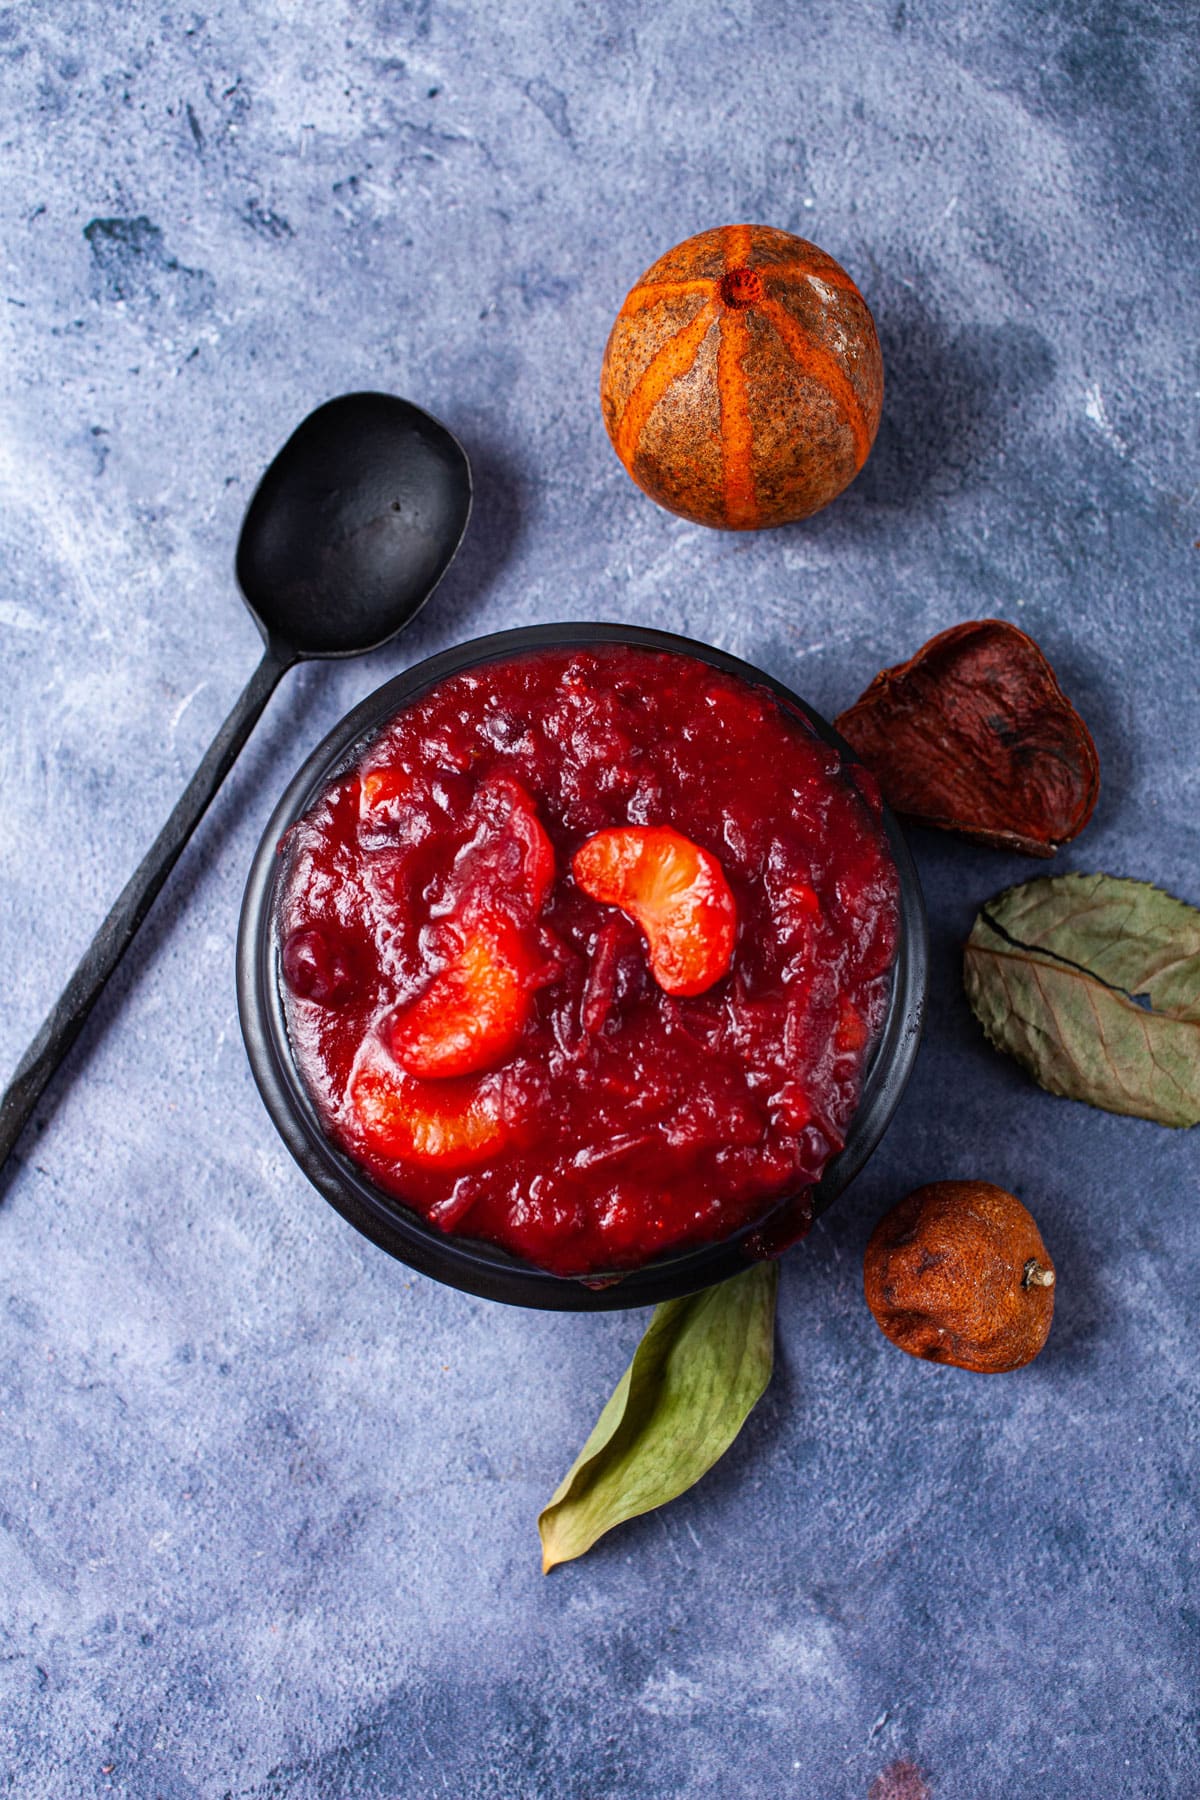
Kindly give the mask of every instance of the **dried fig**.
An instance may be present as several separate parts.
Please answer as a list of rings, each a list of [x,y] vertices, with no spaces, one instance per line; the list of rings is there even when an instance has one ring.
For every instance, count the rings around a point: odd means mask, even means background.
[[[868,1243],[864,1263],[864,1288],[868,1304],[883,1333],[910,1355],[982,1372],[1003,1372],[1023,1366],[1037,1355],[1047,1339],[1053,1317],[1055,1270],[1031,1214],[1016,1197],[991,1183],[947,1180],[914,1190],[879,1221]]]
[[[1008,622],[991,619],[961,624],[934,637],[906,663],[881,671],[856,703],[837,718],[836,726],[877,778],[890,806],[923,824],[953,830],[985,843],[1043,857],[1077,836],[1093,813],[1099,790],[1099,763],[1087,726],[1063,692],[1047,659],[1032,638]]]

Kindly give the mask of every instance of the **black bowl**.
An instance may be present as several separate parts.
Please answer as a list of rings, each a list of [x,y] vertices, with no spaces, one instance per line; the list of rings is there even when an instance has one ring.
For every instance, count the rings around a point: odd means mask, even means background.
[[[541,648],[614,642],[689,655],[776,695],[852,762],[853,752],[822,718],[778,681],[720,650],[674,635],[635,627],[584,623],[529,627],[480,638],[426,660],[381,687],[352,710],[305,761],[273,812],[249,873],[236,949],[239,1011],[249,1060],[265,1105],[293,1158],[324,1197],[373,1242],[421,1273],[468,1292],[513,1304],[574,1311],[609,1310],[654,1304],[704,1288],[737,1273],[761,1247],[761,1234],[789,1203],[783,1196],[765,1220],[715,1243],[653,1262],[601,1287],[553,1275],[483,1242],[443,1234],[382,1189],[325,1134],[292,1056],[280,987],[275,908],[279,840],[335,776],[358,760],[369,739],[405,705],[439,681],[466,668]],[[864,1077],[862,1093],[845,1142],[810,1197],[814,1217],[828,1207],[855,1176],[879,1142],[896,1108],[915,1058],[923,1019],[927,952],[925,914],[919,882],[908,848],[893,817],[884,809],[884,824],[900,878],[900,931],[888,1012]]]

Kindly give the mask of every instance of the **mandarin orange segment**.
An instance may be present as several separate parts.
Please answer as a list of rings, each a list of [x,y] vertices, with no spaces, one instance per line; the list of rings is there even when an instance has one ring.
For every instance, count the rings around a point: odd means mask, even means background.
[[[539,980],[540,960],[522,932],[501,916],[468,930],[457,953],[416,1000],[393,1017],[386,1032],[393,1056],[409,1074],[429,1080],[451,1078],[494,1068],[514,1051],[527,1022]]]
[[[647,940],[651,973],[666,993],[683,996],[700,994],[729,970],[736,938],[737,916],[736,903],[717,858],[671,827],[626,826],[599,831],[576,852],[572,865],[576,883],[594,899],[618,907],[640,926]]]
[[[475,1080],[468,1078],[431,1084],[412,1078],[384,1055],[380,1046],[371,1044],[351,1076],[348,1098],[356,1125],[370,1151],[382,1157],[452,1170],[472,1166],[502,1151],[510,1135],[502,1114],[500,1085],[495,1079]]]
[[[494,1068],[513,1054],[530,1017],[534,994],[553,973],[539,944],[536,923],[556,873],[554,851],[527,791],[508,775],[491,778],[479,792],[484,834],[473,839],[458,859],[442,931],[451,949],[447,960],[418,997],[391,1016],[383,1031],[394,1058],[409,1074],[424,1080],[446,1080]]]

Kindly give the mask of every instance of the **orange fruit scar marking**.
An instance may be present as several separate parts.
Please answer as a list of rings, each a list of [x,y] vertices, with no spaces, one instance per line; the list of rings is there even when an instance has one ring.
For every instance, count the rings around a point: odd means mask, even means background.
[[[643,431],[652,413],[668,387],[690,371],[717,316],[716,304],[711,298],[687,325],[665,342],[651,359],[633,389],[617,431],[616,446],[619,456],[628,464],[632,460]]]
[[[717,369],[717,383],[720,406],[724,485],[729,524],[734,527],[751,528],[758,524],[759,514],[752,470],[754,432],[749,412],[743,361],[751,343],[744,313],[727,309],[721,317]]]
[[[854,440],[856,460],[861,466],[870,450],[871,438],[857,394],[840,363],[830,354],[812,341],[793,317],[776,299],[766,297],[757,309],[762,317],[770,323],[801,372],[824,386],[848,424]]]
[[[706,278],[640,284],[628,294],[621,308],[620,316],[625,317],[662,301],[698,294],[711,295],[715,285],[713,280]]]
[[[748,224],[727,226],[721,230],[721,246],[725,261],[726,273],[742,267],[748,263],[752,247],[752,229]]]
[[[797,277],[817,281],[828,287],[848,294],[866,304],[857,285],[847,273],[836,265],[818,256],[807,258],[767,264],[760,271],[769,285],[774,278],[781,278],[787,283]]]

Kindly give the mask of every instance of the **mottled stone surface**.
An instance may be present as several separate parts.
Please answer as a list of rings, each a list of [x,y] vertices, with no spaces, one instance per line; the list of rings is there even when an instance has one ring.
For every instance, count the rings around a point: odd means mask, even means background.
[[[257,641],[231,583],[232,545],[258,469],[314,402],[357,385],[399,390],[445,416],[470,448],[480,495],[470,538],[437,600],[402,647],[288,678],[26,1142],[0,1211],[0,1787],[24,1800],[83,1796],[698,1800],[727,1795],[1139,1798],[1197,1793],[1197,1139],[1049,1098],[986,1047],[960,996],[956,952],[978,902],[1032,865],[929,836],[916,843],[931,909],[934,985],[927,1041],[903,1108],[869,1171],[784,1268],[778,1376],[735,1451],[694,1493],[543,1580],[533,1523],[637,1340],[640,1316],[562,1317],[495,1308],[410,1276],[343,1225],[287,1160],[252,1088],[235,1021],[231,949],[244,872],[275,796],[297,761],[349,704],[412,658],[483,630],[562,617],[643,620],[710,639],[769,668],[830,712],[940,627],[997,612],[1033,631],[1096,732],[1105,784],[1094,825],[1056,866],[1142,875],[1200,902],[1194,184],[1184,165],[1196,115],[1197,33],[1179,0],[686,4],[219,1],[202,9],[49,0],[0,12],[2,227],[2,1064],[11,1066],[253,666]],[[629,483],[604,438],[595,388],[608,321],[633,276],[676,239],[739,218],[812,235],[855,274],[877,314],[889,380],[881,436],[864,476],[824,516],[779,534],[724,538],[660,513]],[[1031,1203],[1061,1272],[1051,1344],[1026,1373],[992,1380],[910,1362],[878,1334],[859,1296],[860,1253],[879,1211],[915,1182],[969,1174],[1010,1185]]]

